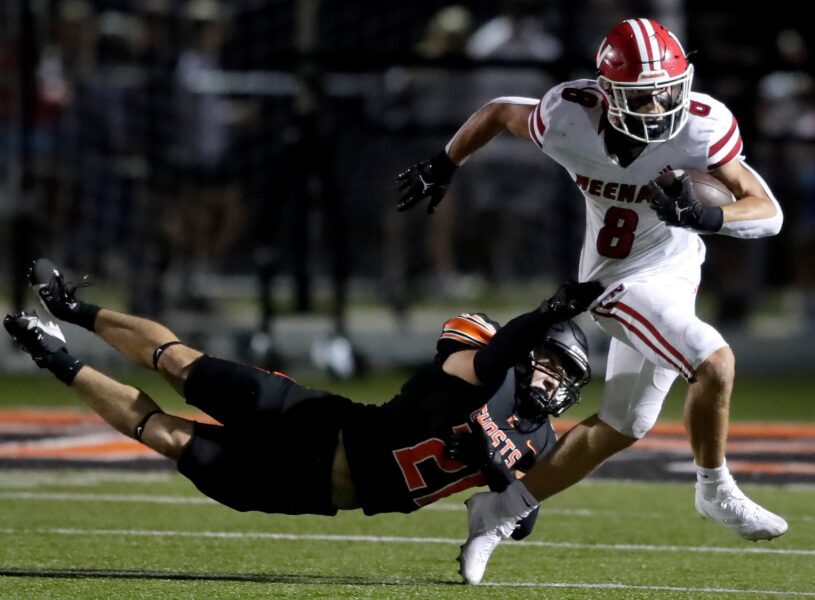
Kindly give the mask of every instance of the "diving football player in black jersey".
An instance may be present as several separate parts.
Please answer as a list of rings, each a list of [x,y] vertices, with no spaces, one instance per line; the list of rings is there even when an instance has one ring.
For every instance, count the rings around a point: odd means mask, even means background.
[[[599,284],[566,282],[542,306],[515,318],[501,328],[482,313],[464,313],[445,322],[433,363],[417,371],[394,398],[380,406],[361,404],[334,394],[302,387],[285,375],[209,356],[180,342],[170,330],[158,323],[83,302],[50,261],[41,258],[33,264],[28,279],[46,309],[57,318],[88,328],[134,363],[157,370],[191,404],[214,418],[219,424],[200,423],[165,413],[143,392],[113,380],[71,356],[59,327],[29,312],[6,316],[4,326],[40,367],[49,369],[115,429],[177,462],[177,468],[206,495],[236,510],[276,513],[334,515],[338,510],[360,508],[367,514],[414,511],[452,493],[485,483],[499,491],[514,480],[516,471],[527,471],[556,441],[548,416],[560,414],[580,398],[580,389],[589,379],[588,349],[583,331],[570,319],[587,308],[602,290]],[[534,522],[534,513],[516,531],[517,538],[528,534]]]

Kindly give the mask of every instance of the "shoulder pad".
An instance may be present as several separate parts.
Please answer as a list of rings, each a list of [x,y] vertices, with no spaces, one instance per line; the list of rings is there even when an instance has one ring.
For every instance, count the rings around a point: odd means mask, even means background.
[[[485,346],[496,332],[498,325],[487,317],[482,313],[463,313],[444,322],[442,333],[440,339],[452,339],[479,348]]]
[[[737,120],[730,110],[721,102],[705,94],[691,93],[690,120],[691,134],[707,147],[707,170],[713,170],[733,160],[742,154],[743,144],[739,129]]]
[[[590,120],[599,122],[605,110],[605,95],[598,89],[596,81],[588,79],[579,79],[559,84],[547,91],[535,109],[530,115],[528,123],[530,136],[539,149],[544,150],[544,134],[546,130],[560,131],[569,129],[576,119],[581,119],[580,115],[587,115]]]
[[[437,343],[437,350],[439,354],[445,356],[461,350],[472,349],[480,349],[488,344],[500,325],[482,313],[463,313],[448,320],[444,323],[441,335]]]

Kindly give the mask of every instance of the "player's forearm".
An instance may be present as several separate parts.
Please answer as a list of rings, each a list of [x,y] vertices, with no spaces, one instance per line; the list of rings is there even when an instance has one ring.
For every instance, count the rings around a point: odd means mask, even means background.
[[[723,224],[719,233],[725,235],[742,238],[757,238],[775,235],[780,231],[783,220],[782,210],[769,188],[757,172],[740,160],[735,160],[710,173],[725,183],[738,200],[732,204],[722,207]]]
[[[518,316],[511,320],[494,335],[487,346],[478,351],[474,357],[473,362],[474,371],[477,378],[481,383],[489,385],[502,380],[506,374],[507,370],[522,360],[539,342],[544,332],[555,322],[559,320],[556,315],[538,309]]]
[[[723,207],[724,223],[736,221],[765,219],[774,217],[777,211],[773,203],[765,197],[761,196],[750,195],[741,199],[737,202]]]
[[[501,133],[506,130],[520,137],[528,137],[527,118],[537,101],[532,99],[516,97],[504,97],[495,99],[473,114],[458,131],[446,146],[446,151],[451,160],[457,165],[463,164],[471,155],[484,146]]]
[[[783,221],[783,216],[780,206],[775,202],[765,196],[747,196],[732,204],[722,207],[723,223],[720,233],[729,236],[743,238],[757,238],[775,235],[780,231]]]
[[[532,351],[542,335],[557,319],[549,314],[536,310],[516,317],[500,328],[485,347],[477,351],[461,351],[451,354],[445,361],[442,368],[444,372],[457,377],[473,385],[492,385],[500,383],[505,377],[508,370]]]

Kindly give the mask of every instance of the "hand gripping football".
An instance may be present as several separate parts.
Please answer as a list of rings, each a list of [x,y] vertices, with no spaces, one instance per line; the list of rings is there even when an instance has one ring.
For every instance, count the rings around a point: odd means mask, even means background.
[[[682,189],[679,179],[683,174],[687,173],[693,182],[692,190],[694,198],[698,200],[702,205],[710,207],[721,207],[735,202],[735,198],[725,184],[713,176],[703,171],[693,170],[673,170],[660,175],[654,180],[668,195],[678,195]]]

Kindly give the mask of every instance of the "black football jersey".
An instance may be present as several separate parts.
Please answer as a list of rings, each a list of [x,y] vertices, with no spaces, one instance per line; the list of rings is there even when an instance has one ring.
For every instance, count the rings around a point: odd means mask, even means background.
[[[492,387],[471,385],[442,371],[442,363],[454,351],[483,347],[495,332],[495,324],[483,315],[464,314],[447,321],[439,340],[434,364],[420,368],[393,399],[381,406],[356,404],[349,408],[342,426],[342,434],[352,476],[361,505],[367,515],[385,512],[410,512],[456,492],[485,483],[484,475],[476,466],[455,461],[445,455],[446,442],[454,432],[470,432],[487,437],[494,450],[493,464],[506,471],[507,480],[512,477],[511,470],[530,468],[537,456],[549,449],[554,442],[554,434],[548,422],[538,427],[528,427],[514,415],[514,375],[511,369],[502,384]]]

